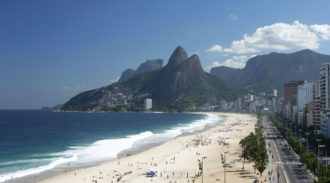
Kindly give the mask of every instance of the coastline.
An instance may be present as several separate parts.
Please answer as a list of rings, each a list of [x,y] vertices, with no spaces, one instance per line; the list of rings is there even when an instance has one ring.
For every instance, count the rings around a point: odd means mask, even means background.
[[[223,169],[220,165],[220,157],[219,153],[223,152],[227,148],[230,150],[228,160],[240,161],[239,152],[235,152],[240,149],[238,143],[240,139],[254,131],[254,125],[256,121],[256,117],[245,114],[222,113],[211,112],[214,114],[227,116],[222,123],[212,127],[207,128],[202,131],[180,135],[170,140],[151,147],[144,148],[143,150],[134,152],[127,156],[123,155],[114,160],[106,161],[98,164],[85,167],[78,167],[70,170],[58,169],[40,179],[29,181],[34,182],[46,183],[61,182],[90,182],[94,180],[98,182],[117,182],[118,177],[122,177],[120,181],[133,182],[145,182],[151,179],[161,182],[167,182],[171,180],[185,181],[193,179],[198,170],[198,160],[203,156],[209,157],[204,162],[205,172],[204,181],[209,182],[213,182],[216,180],[223,180]],[[227,132],[220,132],[222,129],[230,127],[231,124],[238,120],[250,121],[248,125],[244,127],[244,133],[238,130]],[[243,175],[236,175],[237,180],[255,179],[257,177],[253,175],[253,168],[246,162],[246,171]],[[227,134],[233,137],[228,139],[230,146],[226,146],[216,144],[216,139],[222,133]],[[194,147],[194,138],[207,138],[211,143],[204,146]],[[152,169],[158,172],[158,177],[150,178],[142,175],[148,169]],[[197,182],[201,181],[201,177],[197,177]],[[242,166],[241,162],[234,166]],[[198,114],[209,114],[204,112]],[[216,166],[219,168],[210,168]],[[218,170],[218,174],[214,173]],[[247,176],[246,174],[252,174]]]
[[[221,121],[219,121],[214,124],[210,123],[209,125],[207,122],[203,129],[196,129],[192,132],[185,131],[181,134],[177,136],[163,141],[152,143],[147,143],[143,145],[137,147],[133,147],[126,149],[123,150],[118,153],[116,158],[108,159],[97,161],[81,164],[71,164],[68,166],[63,165],[59,167],[57,167],[43,171],[39,173],[27,175],[22,177],[8,179],[4,182],[19,183],[33,183],[41,181],[61,174],[79,169],[90,167],[97,166],[105,162],[117,160],[117,159],[122,158],[127,156],[127,154],[132,155],[137,154],[157,146],[161,145],[174,138],[199,133],[213,127],[219,123],[220,123],[224,120],[222,119],[218,119]],[[224,118],[224,116],[220,115],[215,115],[215,113],[197,112],[188,112],[185,114],[196,114],[208,116],[208,117],[204,119],[210,120],[209,116],[219,116],[220,118]],[[187,123],[188,125],[193,124],[196,122],[200,121],[200,119],[192,121],[191,122],[193,123]],[[160,113],[158,112],[147,112],[150,113]],[[212,114],[213,115],[208,115],[208,114]],[[171,128],[170,131],[172,130]]]

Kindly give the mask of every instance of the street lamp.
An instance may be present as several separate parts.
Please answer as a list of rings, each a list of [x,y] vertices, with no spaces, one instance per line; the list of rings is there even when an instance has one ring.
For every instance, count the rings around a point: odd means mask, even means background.
[[[284,120],[284,126],[285,134],[284,135],[286,139],[286,133],[287,129],[286,120]]]
[[[224,183],[226,183],[226,168],[228,165],[226,163],[225,154],[229,152],[230,151],[226,151],[225,153],[224,151],[224,159],[223,163],[224,171]]]
[[[300,132],[300,144],[299,142],[300,146],[300,159],[301,157],[301,142],[302,144],[301,139],[301,134],[302,130],[301,129],[297,130]]]
[[[325,147],[326,153],[326,173],[328,170],[327,166],[328,164],[328,157],[327,152],[328,152],[326,148]]]
[[[204,159],[208,158],[206,157],[202,157],[202,183],[203,183],[203,179],[204,171],[203,163]]]
[[[320,149],[321,148],[325,148],[327,146],[325,145],[319,145]],[[324,150],[322,149],[322,160],[324,156]]]
[[[327,146],[324,145],[319,145],[320,148],[324,148]],[[324,157],[323,149],[322,150],[322,164],[323,162],[323,155]],[[323,177],[323,176],[322,175],[322,177]]]
[[[319,171],[319,144],[322,139],[316,139],[316,140],[318,143],[318,150],[317,157],[318,169],[318,173]]]
[[[307,137],[307,151],[308,153],[309,145],[308,136],[311,134],[308,132],[305,133]]]

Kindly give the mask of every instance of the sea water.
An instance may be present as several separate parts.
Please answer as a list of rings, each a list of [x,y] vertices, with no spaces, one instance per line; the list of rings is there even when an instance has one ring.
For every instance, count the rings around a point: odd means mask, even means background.
[[[223,120],[223,117],[215,114],[184,114],[166,113],[98,113],[76,112],[53,112],[34,110],[0,110],[0,182],[11,179],[39,173],[55,168],[60,168],[66,166],[81,166],[116,158],[121,151],[136,148],[140,149],[151,144],[161,143],[182,134],[204,129],[210,126],[215,125]]]

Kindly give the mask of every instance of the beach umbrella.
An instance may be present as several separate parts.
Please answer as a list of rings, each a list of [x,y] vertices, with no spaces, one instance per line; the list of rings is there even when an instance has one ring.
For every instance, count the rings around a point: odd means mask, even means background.
[[[156,172],[154,171],[149,171],[148,173],[147,171],[147,176],[155,176],[156,174]]]

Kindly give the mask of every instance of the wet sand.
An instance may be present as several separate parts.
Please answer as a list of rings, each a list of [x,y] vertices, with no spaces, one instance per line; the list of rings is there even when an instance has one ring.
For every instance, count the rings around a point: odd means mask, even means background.
[[[217,113],[220,115],[225,115],[226,119],[218,125],[204,131],[177,137],[169,141],[138,153],[127,156],[123,156],[115,160],[105,162],[98,165],[65,171],[63,170],[57,170],[57,175],[38,182],[43,183],[62,183],[67,182],[74,183],[95,182],[99,183],[124,182],[144,183],[149,182],[169,183],[170,181],[175,182],[192,182],[194,179],[196,183],[202,182],[202,176],[199,175],[199,166],[198,161],[206,157],[203,162],[204,168],[204,182],[224,182],[224,169],[221,160],[221,154],[226,155],[226,162],[231,166],[226,169],[226,182],[251,182],[260,177],[254,171],[251,163],[245,162],[245,170],[242,169],[243,161],[239,156],[241,152],[239,141],[250,133],[254,131],[256,121],[256,117],[252,115],[227,113]],[[149,170],[157,171],[157,176],[152,177],[148,177],[144,174]]]

